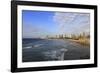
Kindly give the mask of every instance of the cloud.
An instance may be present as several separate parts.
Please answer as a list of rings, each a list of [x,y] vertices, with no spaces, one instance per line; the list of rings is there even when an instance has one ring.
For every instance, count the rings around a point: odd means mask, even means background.
[[[78,32],[76,33],[85,32],[87,29],[87,32],[89,32],[90,26],[90,14],[88,13],[82,13],[68,12],[64,13],[60,12],[56,12],[53,18],[54,22],[60,27],[60,31],[61,31],[65,33],[67,32],[71,33],[75,33]]]
[[[66,13],[56,12],[53,18],[54,18],[54,20],[58,25],[63,26],[69,23],[75,18],[76,14],[72,13]]]

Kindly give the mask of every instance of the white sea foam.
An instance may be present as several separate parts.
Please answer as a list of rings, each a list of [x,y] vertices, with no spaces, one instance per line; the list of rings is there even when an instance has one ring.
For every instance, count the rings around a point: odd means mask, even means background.
[[[34,45],[25,47],[22,47],[25,49],[34,48],[42,46],[44,44],[38,44]]]
[[[28,47],[24,47],[24,49],[28,49],[33,47],[31,46],[26,46]]]
[[[43,45],[44,44],[37,44],[35,45],[31,46],[33,47],[39,47]]]
[[[64,60],[64,54],[67,50],[68,52],[68,49],[63,48],[61,49],[55,50],[44,52],[45,57],[48,58],[59,60]]]

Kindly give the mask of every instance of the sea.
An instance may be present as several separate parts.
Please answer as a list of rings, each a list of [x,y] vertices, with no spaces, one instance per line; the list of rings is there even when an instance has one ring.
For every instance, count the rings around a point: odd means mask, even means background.
[[[22,62],[32,62],[47,61],[55,61],[66,60],[70,60],[85,59],[90,59],[90,47],[87,47],[76,43],[69,40],[59,39],[48,39],[32,38],[23,38],[22,41]]]

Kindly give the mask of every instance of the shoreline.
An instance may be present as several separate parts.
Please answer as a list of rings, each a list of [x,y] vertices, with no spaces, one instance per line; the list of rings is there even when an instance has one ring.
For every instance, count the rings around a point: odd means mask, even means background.
[[[28,42],[28,43],[32,42],[33,43],[28,46],[35,45],[37,46],[34,47],[34,49],[32,49],[28,47],[28,49],[23,49],[22,53],[23,51],[23,62],[28,62],[43,61],[47,61],[62,60],[76,60],[85,59],[89,59],[90,57],[90,48],[88,47],[84,47],[81,45],[79,45],[76,43],[75,42],[73,39],[50,39],[52,40],[45,39],[47,40],[43,39],[45,40],[38,40],[37,43],[35,43],[29,40],[31,42]],[[45,44],[41,46],[38,46],[35,44]],[[48,54],[45,56],[45,52],[49,52],[51,54],[46,53]],[[58,57],[53,59],[53,55],[55,58],[55,56]],[[55,51],[57,52],[54,52]]]
[[[69,39],[70,41],[75,42],[82,45],[86,46],[90,46],[90,39],[78,39],[80,40]]]

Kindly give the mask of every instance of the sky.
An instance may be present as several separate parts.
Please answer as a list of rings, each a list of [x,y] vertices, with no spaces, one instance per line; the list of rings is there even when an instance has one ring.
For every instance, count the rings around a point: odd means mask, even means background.
[[[23,38],[35,38],[46,37],[47,35],[52,36],[60,34],[76,34],[84,32],[88,33],[89,31],[90,33],[90,14],[88,13],[83,13],[67,12],[59,12],[43,11],[35,11],[27,10],[23,10],[22,13],[22,17],[23,33]]]

